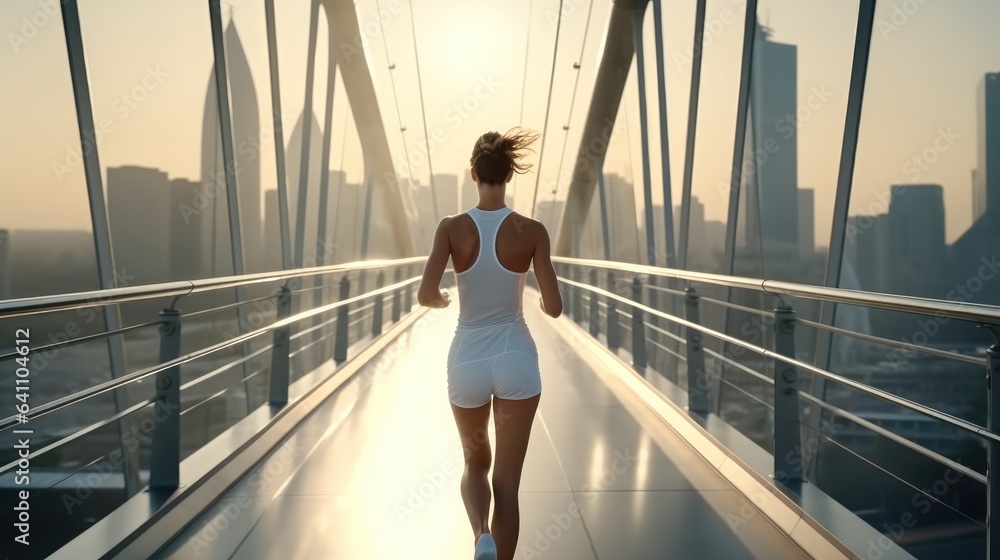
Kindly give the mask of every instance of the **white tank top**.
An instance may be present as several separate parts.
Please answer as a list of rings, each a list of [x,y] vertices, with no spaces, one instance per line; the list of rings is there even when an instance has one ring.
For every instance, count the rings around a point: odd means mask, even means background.
[[[466,212],[471,217],[479,232],[479,250],[475,261],[469,269],[456,274],[460,308],[458,323],[459,327],[477,327],[523,321],[522,307],[523,293],[527,272],[520,273],[509,270],[499,263],[496,252],[497,233],[504,219],[514,211],[508,207],[487,211],[473,207]]]

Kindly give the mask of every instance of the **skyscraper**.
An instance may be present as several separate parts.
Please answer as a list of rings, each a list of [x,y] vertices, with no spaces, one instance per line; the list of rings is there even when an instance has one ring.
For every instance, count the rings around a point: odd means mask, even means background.
[[[458,177],[454,175],[444,174],[435,174],[433,177],[433,186],[435,190],[437,202],[437,211],[438,215],[434,221],[435,225],[439,219],[444,216],[456,214],[466,209],[465,207],[459,208],[459,202],[464,203],[464,200],[459,201],[458,181]]]
[[[209,212],[211,205],[204,212],[198,209],[196,201],[201,184],[185,179],[172,179],[169,184],[171,200],[169,225],[170,229],[169,243],[170,249],[170,275],[172,280],[179,280],[208,277],[213,273],[207,266],[207,259],[203,252],[207,246],[206,240],[211,238],[212,232],[205,227],[211,223]]]
[[[802,256],[811,256],[815,251],[815,193],[813,189],[800,189],[798,191],[798,214],[799,236],[799,245]]]
[[[261,201],[259,146],[260,131],[257,98],[249,64],[235,26],[230,21],[225,33],[225,45],[231,105],[234,151],[243,253],[246,272],[261,271]],[[202,183],[213,185],[214,196],[209,197],[210,209],[216,234],[206,239],[205,258],[216,261],[215,268],[219,268],[220,239],[229,240],[229,222],[219,119],[217,90],[213,66],[208,82],[203,123],[202,150]]]
[[[307,109],[299,117],[288,138],[288,145],[286,151],[286,168],[289,204],[289,216],[291,247],[294,256],[298,245],[297,230],[299,192],[301,188],[303,140],[304,123],[309,122],[310,130],[308,160],[306,202],[306,211],[304,223],[303,257],[314,257],[317,240],[318,216],[316,209],[319,198],[320,175],[323,134],[318,121],[311,109]]]
[[[133,284],[147,284],[170,280],[169,266],[171,258],[170,249],[170,224],[175,214],[168,209],[172,208],[172,196],[167,173],[156,169],[133,166],[107,168],[107,204],[109,225],[117,275],[121,275],[123,270],[134,279]]]
[[[5,229],[0,229],[0,300],[6,299],[10,298],[10,276],[9,272],[10,268],[10,250],[9,252],[10,238],[9,231]]]
[[[796,255],[799,235],[798,212],[797,141],[797,46],[770,41],[770,31],[758,25],[753,52],[750,125],[748,157],[753,157],[755,173],[748,182],[746,195],[759,204],[759,214],[752,203],[743,205],[747,213],[746,226],[747,243],[755,243],[758,231],[763,255],[793,249]]]
[[[977,168],[974,172],[973,203],[973,220],[977,219],[988,212],[996,219],[1000,217],[1000,73],[987,73],[979,85],[977,92],[977,119],[978,125]]]
[[[928,184],[924,185],[892,185],[889,212],[889,224],[890,246],[894,249],[890,269],[897,285],[892,287],[900,293],[927,296],[937,296],[936,286],[940,271],[944,269],[946,261],[945,218],[942,186]]]
[[[280,215],[278,192],[275,188],[264,192],[264,222],[263,255],[265,270],[280,270],[282,266]]]
[[[466,169],[462,184],[460,205],[458,209],[461,213],[462,212],[478,204],[479,197],[477,184],[472,181],[470,169]]]

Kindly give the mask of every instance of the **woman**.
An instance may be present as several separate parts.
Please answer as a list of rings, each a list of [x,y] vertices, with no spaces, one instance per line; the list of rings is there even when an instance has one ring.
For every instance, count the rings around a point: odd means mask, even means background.
[[[539,303],[544,312],[554,318],[562,313],[562,301],[550,256],[550,241],[542,223],[517,214],[505,205],[505,188],[515,172],[524,174],[531,166],[520,161],[525,151],[539,136],[535,133],[515,128],[502,136],[496,132],[485,133],[476,141],[471,158],[471,177],[478,185],[479,203],[464,213],[443,218],[437,228],[418,292],[418,304],[441,309],[450,303],[448,294],[438,288],[450,256],[455,273],[460,305],[458,324],[446,363],[449,398],[464,450],[465,467],[460,490],[474,531],[475,559],[511,560],[514,556],[519,527],[518,490],[528,440],[541,389],[537,351],[522,314],[523,289],[529,266],[533,266],[541,296]],[[495,501],[492,524],[489,520],[491,494],[487,475],[492,461],[487,429],[492,402],[497,440],[492,486]]]

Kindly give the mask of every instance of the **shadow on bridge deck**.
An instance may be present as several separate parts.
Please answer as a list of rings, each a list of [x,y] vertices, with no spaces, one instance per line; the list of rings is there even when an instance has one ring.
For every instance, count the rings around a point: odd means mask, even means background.
[[[462,454],[446,396],[444,365],[457,314],[457,304],[446,310],[429,312],[304,421],[297,431],[173,542],[156,558],[269,559],[277,558],[422,559],[471,559],[473,537],[459,494]],[[576,328],[566,318],[553,322],[532,305],[538,295],[527,293],[525,314],[539,349],[543,374],[543,393],[526,460],[520,496],[521,525],[517,559],[769,559],[809,557],[653,414],[633,414],[593,372],[592,361],[566,343],[559,331]]]

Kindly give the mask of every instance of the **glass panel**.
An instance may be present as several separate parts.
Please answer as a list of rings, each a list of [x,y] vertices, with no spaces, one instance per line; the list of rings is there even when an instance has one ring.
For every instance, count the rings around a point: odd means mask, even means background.
[[[754,39],[750,105],[743,157],[734,271],[737,275],[818,284],[824,281],[826,248],[816,249],[816,236],[830,230],[846,110],[858,9],[818,1],[790,2],[783,0],[761,0],[758,4],[758,24]],[[767,449],[770,445],[770,426],[758,421],[771,413],[759,403],[772,401],[772,387],[736,366],[723,367],[722,408],[729,421]],[[766,347],[773,348],[773,321],[751,311],[729,310],[727,320],[728,333]],[[729,301],[750,308],[771,312],[779,301],[755,291],[731,290]],[[751,352],[728,348],[728,357],[756,372],[772,377],[773,361]],[[802,324],[796,331],[796,357],[811,362],[815,348],[816,332]],[[798,317],[815,321],[819,316],[818,302],[798,299],[791,303]],[[818,16],[825,22],[820,30],[813,23]],[[814,216],[822,210],[821,224]]]
[[[264,3],[227,2],[224,9],[225,43],[235,150],[244,252],[247,272],[281,269],[280,239],[275,156],[275,138]],[[285,124],[290,128],[295,123],[289,119]]]
[[[706,8],[697,127],[695,143],[691,217],[688,239],[687,269],[722,273],[732,165],[732,146],[734,141],[742,54],[743,34],[746,5],[722,0],[708,0]],[[685,42],[688,47],[683,54],[675,59],[686,68],[690,68],[694,48],[693,35],[689,33]],[[703,314],[702,319],[710,320]]]
[[[1000,16],[1000,7],[994,1],[974,0],[957,4],[923,4],[904,11],[890,3],[877,4],[840,280],[840,287],[987,304],[1000,303],[1000,290],[994,280],[998,229],[997,171],[1000,89],[995,56],[1000,40],[989,23]],[[833,371],[931,406],[951,415],[984,423],[986,403],[981,366],[835,336],[830,365]],[[838,306],[835,324],[853,330],[958,353],[982,356],[992,337],[968,322]],[[873,423],[901,435],[945,457],[981,468],[983,451],[978,442],[959,436],[943,426],[841,388],[829,387],[828,400]],[[922,545],[903,538],[899,544],[917,556],[933,547],[953,549],[967,540],[950,529],[968,524],[930,513],[917,515],[916,531],[939,534]],[[981,485],[956,487],[943,501],[974,519],[982,520],[975,508],[983,493]],[[900,465],[888,455],[877,455],[871,461],[919,488],[925,484],[923,464]],[[905,491],[877,503],[879,515],[891,518],[913,508]],[[852,449],[861,454],[876,439],[867,434],[854,440]],[[943,51],[926,43],[930,37],[954,47]],[[818,467],[833,459],[820,455]]]

